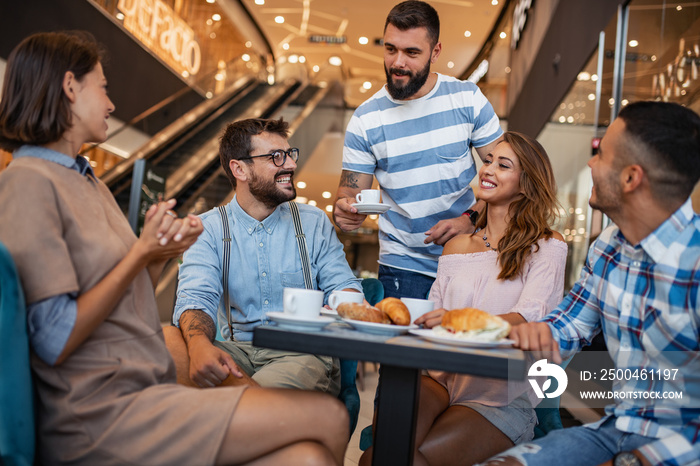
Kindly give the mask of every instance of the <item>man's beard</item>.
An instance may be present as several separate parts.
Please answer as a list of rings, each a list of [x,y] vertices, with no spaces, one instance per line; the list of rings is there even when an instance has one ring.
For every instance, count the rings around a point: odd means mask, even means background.
[[[425,67],[414,75],[410,71],[406,70],[392,68],[389,71],[385,65],[384,65],[387,82],[387,89],[392,98],[398,100],[404,100],[409,98],[416,94],[426,82],[430,72],[430,61],[428,61]],[[392,73],[397,73],[401,75],[405,75],[409,76],[409,82],[403,87],[398,86],[392,81]]]
[[[296,198],[296,193],[293,182],[293,171],[288,170],[284,170],[277,173],[274,178],[284,174],[289,174],[292,187],[292,192],[288,193],[277,186],[275,179],[268,181],[260,179],[253,171],[249,184],[249,188],[250,192],[256,199],[267,207],[271,209],[275,208],[282,203]]]

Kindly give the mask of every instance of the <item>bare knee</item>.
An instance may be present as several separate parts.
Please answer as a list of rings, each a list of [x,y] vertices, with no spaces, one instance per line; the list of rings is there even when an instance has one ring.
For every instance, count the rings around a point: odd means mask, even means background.
[[[284,458],[285,464],[297,466],[322,466],[335,465],[336,461],[334,456],[327,448],[320,444],[311,441],[301,442],[295,445],[287,453]]]

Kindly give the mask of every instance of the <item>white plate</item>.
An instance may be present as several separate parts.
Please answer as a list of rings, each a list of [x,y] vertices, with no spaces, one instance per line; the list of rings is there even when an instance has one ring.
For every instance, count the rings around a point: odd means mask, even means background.
[[[402,326],[390,324],[386,324],[367,322],[341,318],[342,321],[347,323],[355,328],[356,330],[368,333],[380,335],[388,335],[392,336],[406,333],[412,329],[417,329],[419,326],[413,324],[406,326]]]
[[[268,312],[267,317],[275,322],[281,327],[296,330],[318,330],[335,321],[336,319],[329,317],[321,316],[311,319],[292,315],[282,312]]]
[[[486,341],[475,339],[468,339],[461,337],[453,337],[437,334],[431,329],[413,329],[408,332],[434,342],[457,346],[490,348],[495,347],[508,347],[513,345],[514,340],[504,339],[497,341]]]
[[[382,203],[356,203],[351,206],[355,207],[360,214],[382,214],[390,209],[390,205]]]

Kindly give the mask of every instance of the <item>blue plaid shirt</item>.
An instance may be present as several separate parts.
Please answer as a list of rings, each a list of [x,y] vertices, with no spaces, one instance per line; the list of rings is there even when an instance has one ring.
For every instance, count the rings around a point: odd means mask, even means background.
[[[698,335],[700,324],[700,217],[694,213],[689,199],[681,208],[636,246],[629,243],[615,225],[607,228],[591,246],[579,280],[558,308],[545,318],[561,348],[563,358],[571,356],[602,330],[610,354],[617,369],[630,369],[629,375],[644,368],[646,376],[614,381],[613,390],[645,395],[651,392],[682,392],[682,399],[624,398],[606,407],[607,416],[616,416],[616,429],[657,439],[639,449],[652,464],[676,465],[700,464],[700,344]],[[597,428],[604,419],[587,427]],[[677,369],[675,377],[664,377],[673,373],[672,369]],[[655,370],[651,378],[649,370]]]

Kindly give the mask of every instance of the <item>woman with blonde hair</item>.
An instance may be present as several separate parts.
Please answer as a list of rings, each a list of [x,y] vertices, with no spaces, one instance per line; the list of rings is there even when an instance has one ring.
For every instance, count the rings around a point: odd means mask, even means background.
[[[439,325],[446,310],[469,307],[477,308],[501,317],[513,325],[540,319],[555,307],[562,299],[567,248],[561,235],[550,228],[557,215],[556,185],[550,161],[543,147],[533,139],[517,132],[506,132],[503,139],[487,157],[479,172],[479,198],[486,202],[486,207],[477,220],[475,233],[457,236],[448,242],[439,261],[437,276],[429,295],[437,309],[419,318],[416,322],[430,328]],[[422,376],[416,439],[415,464],[474,464],[515,444],[532,439],[536,422],[534,407],[538,401],[525,381],[516,383],[429,370],[429,376]]]

